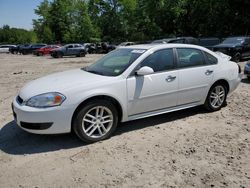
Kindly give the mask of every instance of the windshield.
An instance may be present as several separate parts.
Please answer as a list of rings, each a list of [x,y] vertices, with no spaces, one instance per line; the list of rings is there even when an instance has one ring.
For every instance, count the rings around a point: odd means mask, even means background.
[[[96,74],[108,76],[117,76],[123,73],[135,60],[143,54],[146,50],[142,49],[132,49],[123,48],[112,51],[95,63],[89,66],[84,69],[85,71],[90,72]]]
[[[240,38],[235,37],[231,38],[228,38],[223,41],[223,44],[242,44],[244,42],[244,38]]]

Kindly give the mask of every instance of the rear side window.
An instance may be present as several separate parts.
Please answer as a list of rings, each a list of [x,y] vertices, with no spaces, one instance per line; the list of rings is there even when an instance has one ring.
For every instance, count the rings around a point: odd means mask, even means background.
[[[207,64],[214,65],[212,64],[217,64],[218,61],[217,58],[210,54],[206,52],[204,52],[206,56],[207,60]]]
[[[163,49],[165,50],[160,50],[155,52],[149,56],[141,63],[141,67],[146,66],[147,66],[153,69],[155,71],[153,72],[158,72],[163,71],[170,70],[174,68],[174,63],[173,50],[171,49]]]
[[[179,64],[178,66],[182,68],[187,67],[191,67],[205,65],[205,61],[203,53],[199,50],[198,49],[186,48],[177,48],[178,64]]]

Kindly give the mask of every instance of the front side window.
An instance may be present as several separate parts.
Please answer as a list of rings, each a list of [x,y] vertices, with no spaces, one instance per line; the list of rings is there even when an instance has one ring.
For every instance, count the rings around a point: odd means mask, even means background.
[[[155,52],[148,57],[141,63],[140,67],[147,66],[153,69],[155,71],[153,72],[158,72],[163,71],[170,70],[174,68],[174,64],[173,51],[172,49],[163,49],[165,50],[160,50]]]
[[[123,73],[135,60],[143,54],[146,50],[142,49],[134,49],[122,48],[113,51],[109,53],[105,56],[99,60],[95,63],[84,69],[85,71],[90,72],[96,74],[108,76],[117,76]]]
[[[197,49],[185,48],[177,48],[177,53],[179,66],[180,68],[185,67],[187,67],[200,66],[205,64],[205,60],[203,55],[201,51]]]

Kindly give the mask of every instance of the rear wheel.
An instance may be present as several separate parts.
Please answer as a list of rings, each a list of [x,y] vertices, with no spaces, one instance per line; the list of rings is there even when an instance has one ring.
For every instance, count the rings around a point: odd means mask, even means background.
[[[81,57],[85,57],[85,52],[80,52],[79,56]]]
[[[76,134],[79,138],[85,142],[90,143],[95,142],[109,138],[111,135],[115,130],[117,126],[118,120],[118,115],[117,111],[115,107],[111,102],[103,100],[96,100],[84,105],[84,106],[76,115],[74,120],[73,121],[73,129]]]
[[[207,110],[212,111],[216,111],[221,109],[225,104],[226,103],[227,91],[226,87],[222,84],[216,84],[212,86],[208,94],[206,101],[204,105],[205,106]]]

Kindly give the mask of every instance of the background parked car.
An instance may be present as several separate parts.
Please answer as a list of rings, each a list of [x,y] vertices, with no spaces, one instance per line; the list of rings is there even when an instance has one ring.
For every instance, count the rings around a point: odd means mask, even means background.
[[[14,45],[0,45],[0,53],[9,53],[9,48],[14,47],[16,46]]]
[[[83,57],[85,56],[87,52],[86,53],[86,49],[83,45],[79,44],[68,44],[64,46],[59,48],[53,49],[51,52],[51,56],[55,58],[59,58],[65,56],[72,56],[74,55],[78,57]]]
[[[96,53],[96,44],[92,43],[83,43],[82,45],[84,46],[87,53],[91,54]]]
[[[123,42],[118,45],[120,46],[126,46],[135,45],[135,42]]]
[[[213,47],[214,49],[214,51],[219,51],[230,56],[231,56],[233,61],[238,62],[242,59],[245,59],[250,57],[250,37],[230,37],[228,38],[227,38],[220,44]]]
[[[115,49],[116,49],[116,45],[110,44],[107,42],[102,42],[101,45],[102,49],[102,53],[107,53]]]
[[[62,46],[56,45],[48,45],[46,46],[45,46],[34,51],[33,52],[34,55],[41,56],[50,54],[53,49],[59,48]]]
[[[250,78],[250,61],[248,61],[245,66],[244,70],[244,74],[248,77],[249,80]]]
[[[199,45],[205,47],[211,50],[213,50],[213,48],[216,44],[217,45],[221,43],[221,40],[218,38],[212,37],[208,37],[210,38],[199,38],[198,46]]]
[[[92,43],[90,43],[88,47],[88,53],[91,54],[96,53],[97,49],[96,51],[96,44]]]
[[[20,53],[24,55],[28,54],[32,54],[34,51],[43,47],[47,45],[45,44],[31,44],[33,45],[25,46],[21,46],[19,50]]]
[[[17,54],[19,51],[19,49],[21,45],[15,45],[17,46],[13,46],[9,48],[9,52],[13,54]]]
[[[169,43],[174,43],[189,44],[198,44],[198,39],[197,39],[193,37],[179,37],[177,38],[170,38],[155,40],[150,43],[155,44],[159,44],[164,43],[162,44]]]

